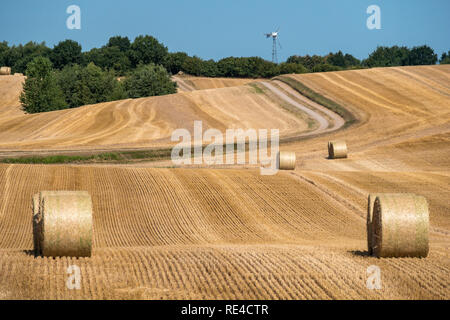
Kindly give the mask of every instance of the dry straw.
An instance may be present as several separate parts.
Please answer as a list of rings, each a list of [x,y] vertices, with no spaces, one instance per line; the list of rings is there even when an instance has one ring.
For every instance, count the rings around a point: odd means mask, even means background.
[[[374,202],[371,228],[372,230],[372,245],[373,255],[380,257],[427,257],[429,249],[428,241],[429,225],[429,216],[427,200],[423,197],[412,194],[377,194]]]
[[[11,68],[9,67],[1,67],[0,70],[0,75],[10,75],[11,73]]]
[[[295,169],[296,161],[296,157],[295,152],[283,151],[279,151],[278,154],[277,160],[278,164],[278,168],[281,170],[293,170]]]
[[[346,158],[347,158],[347,146],[345,141],[332,141],[328,142],[328,149],[329,159]]]
[[[44,191],[33,196],[33,225],[35,250],[38,255],[49,256],[53,257],[60,256],[85,257],[91,256],[92,246],[92,201],[88,192],[82,191]]]

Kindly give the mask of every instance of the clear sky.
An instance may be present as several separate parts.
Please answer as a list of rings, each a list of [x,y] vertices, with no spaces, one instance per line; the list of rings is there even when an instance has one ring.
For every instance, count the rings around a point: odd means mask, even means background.
[[[364,58],[379,45],[400,45],[413,46],[426,44],[432,47],[440,56],[442,52],[450,50],[450,0],[272,0],[135,0],[1,0],[0,41],[6,40],[11,44],[25,43],[31,40],[40,42],[45,41],[48,46],[52,47],[61,40],[72,39],[81,43],[84,51],[104,45],[111,36],[118,35],[127,36],[132,40],[139,34],[153,35],[166,45],[171,52],[182,51],[204,58],[218,59],[229,56],[260,56],[270,61],[272,43],[262,35],[279,27],[282,48],[279,52],[279,62],[294,54],[324,54],[341,50],[352,54],[358,58]],[[369,5],[378,5],[381,10],[381,30],[369,30],[365,24],[369,15],[365,12]],[[81,30],[69,30],[66,26],[66,21],[69,16],[66,12],[67,7],[74,4],[81,8]]]

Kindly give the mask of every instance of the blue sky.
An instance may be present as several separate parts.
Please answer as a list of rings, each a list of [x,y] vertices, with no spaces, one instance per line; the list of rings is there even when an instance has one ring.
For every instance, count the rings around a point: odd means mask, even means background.
[[[29,41],[45,41],[50,48],[60,41],[68,38],[80,42],[84,51],[105,44],[110,37],[116,35],[128,36],[132,41],[138,34],[151,34],[167,45],[170,51],[182,51],[205,58],[218,59],[229,56],[259,56],[271,60],[271,41],[262,35],[279,27],[282,48],[279,52],[279,60],[283,61],[293,54],[323,54],[340,50],[350,53],[359,58],[364,58],[379,45],[400,45],[413,46],[427,44],[439,54],[450,49],[450,0],[282,0],[277,1],[259,0],[173,0],[169,1],[139,0],[1,0],[0,41],[6,40],[11,44],[25,43]],[[81,8],[81,30],[69,30],[66,26],[67,15],[66,8],[73,3]],[[369,30],[366,26],[366,21],[369,16],[366,12],[367,7],[374,4],[381,8],[381,30]]]

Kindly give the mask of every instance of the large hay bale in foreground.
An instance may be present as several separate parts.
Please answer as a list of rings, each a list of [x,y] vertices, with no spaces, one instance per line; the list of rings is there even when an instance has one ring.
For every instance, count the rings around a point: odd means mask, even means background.
[[[424,197],[411,194],[378,194],[375,199],[371,226],[372,232],[372,245],[373,255],[380,257],[427,257],[429,249],[428,239],[429,227],[429,214],[427,201]]]
[[[281,170],[293,170],[295,169],[296,161],[296,157],[295,152],[283,151],[279,151],[277,156],[278,168]]]
[[[39,255],[55,257],[60,256],[85,257],[91,256],[92,246],[92,201],[88,192],[82,191],[43,191],[33,196],[33,227],[35,252]]]
[[[9,67],[0,67],[0,75],[10,75],[11,73],[11,68]]]
[[[329,159],[347,158],[347,146],[345,141],[331,141],[329,142],[328,143],[328,149]]]

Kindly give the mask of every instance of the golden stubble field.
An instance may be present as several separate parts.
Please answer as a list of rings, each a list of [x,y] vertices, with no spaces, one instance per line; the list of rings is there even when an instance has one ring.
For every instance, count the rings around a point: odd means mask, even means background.
[[[203,130],[214,128],[224,131],[228,128],[256,129],[279,128],[281,137],[309,130],[305,120],[279,107],[277,98],[272,95],[260,93],[252,86],[243,86],[187,92],[151,98],[131,99],[86,106],[78,108],[38,114],[25,114],[20,110],[19,97],[23,77],[7,76],[0,78],[0,95],[7,98],[0,101],[0,152],[11,150],[72,150],[115,149],[153,147],[166,147],[174,144],[171,140],[171,134],[175,129],[184,128],[193,133],[194,120],[200,120],[203,124]]]
[[[85,299],[355,299],[450,299],[450,219],[449,215],[450,177],[450,116],[450,66],[424,67],[390,68],[291,76],[352,111],[359,119],[359,123],[334,133],[281,145],[281,149],[297,151],[297,170],[270,176],[259,176],[259,170],[250,167],[227,169],[187,168],[161,168],[73,165],[0,165],[0,299],[66,298]],[[92,194],[94,209],[94,253],[92,258],[35,258],[32,254],[31,195],[43,189],[52,190],[87,190]],[[379,259],[366,256],[365,220],[367,195],[373,192],[413,192],[427,197],[430,209],[430,255],[426,258]],[[250,94],[252,87],[241,86],[232,88],[193,91],[189,99],[215,99],[231,117],[236,113],[242,121],[254,121],[259,109],[248,120],[233,106]],[[349,147],[349,159],[327,160],[326,141],[345,138]],[[67,267],[73,264],[80,265],[82,277],[81,290],[68,290],[65,285]],[[371,264],[381,267],[382,290],[371,290],[366,287],[366,270]],[[284,119],[276,100],[266,92],[260,97],[271,102],[272,117],[260,125],[276,126]],[[14,116],[1,115],[0,127],[15,131]],[[26,138],[11,137],[11,141],[27,141],[27,147],[35,143],[31,135]],[[286,135],[297,132],[294,123]],[[0,133],[0,147],[7,136]],[[147,100],[173,99],[181,95]],[[254,107],[248,106],[248,118]],[[14,110],[3,105],[2,110]],[[231,120],[223,126],[235,123]],[[299,118],[290,116],[289,121]]]

